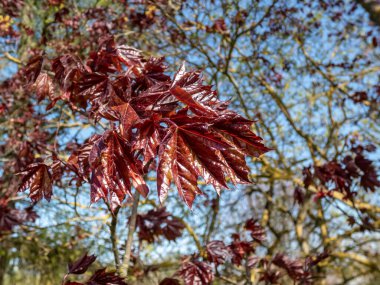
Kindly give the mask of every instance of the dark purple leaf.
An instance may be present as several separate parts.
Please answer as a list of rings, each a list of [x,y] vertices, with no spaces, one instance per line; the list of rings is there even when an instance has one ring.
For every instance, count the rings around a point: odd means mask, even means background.
[[[117,275],[116,272],[110,271],[112,272],[106,272],[106,268],[97,270],[85,284],[88,285],[127,285],[123,278]]]
[[[231,256],[231,252],[229,247],[225,245],[223,241],[219,241],[215,240],[217,241],[213,241],[209,242],[206,246],[206,250],[207,256],[208,261],[215,263],[216,265],[225,263],[226,259],[230,257]]]
[[[48,166],[42,163],[35,163],[28,166],[24,171],[19,174],[23,175],[21,183],[19,187],[19,191],[24,191],[29,188],[30,190],[29,196],[33,202],[37,202],[44,198],[49,201],[50,201],[52,194],[52,180],[49,168]]]
[[[266,236],[264,228],[259,224],[257,220],[252,219],[248,219],[250,220],[246,221],[245,228],[250,232],[251,236],[256,242],[261,243],[266,240]]]
[[[167,212],[165,207],[162,208],[151,210],[144,214],[143,215],[139,214],[136,222],[138,234],[140,240],[144,240],[152,244],[159,236],[164,236],[167,240],[171,241],[176,239],[182,235],[182,231],[185,227],[181,221],[177,218],[173,217],[169,212]]]
[[[68,273],[71,274],[82,274],[86,272],[91,264],[96,260],[96,256],[94,255],[87,255],[87,253],[85,253],[85,254],[74,262],[73,263],[69,263],[68,268],[69,269]]]
[[[181,268],[178,273],[179,275],[183,280],[185,284],[186,285],[205,285],[209,284],[213,281],[214,275],[212,269],[210,265],[204,262],[198,261],[186,261],[182,264]]]
[[[24,70],[24,73],[28,83],[34,83],[38,77],[41,71],[43,61],[43,57],[40,55],[36,55],[29,60]]]

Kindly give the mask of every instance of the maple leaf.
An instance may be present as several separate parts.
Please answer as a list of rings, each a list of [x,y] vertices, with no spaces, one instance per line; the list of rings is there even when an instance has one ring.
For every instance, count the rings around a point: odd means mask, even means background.
[[[182,235],[182,231],[184,228],[183,222],[180,219],[173,217],[168,221],[168,219],[166,222],[166,226],[162,228],[162,233],[165,238],[170,241],[173,240],[175,240]]]
[[[211,89],[211,86],[203,85],[203,80],[201,74],[198,72],[186,72],[185,63],[183,63],[175,75],[171,84],[170,88],[170,92],[176,99],[189,107],[195,114],[202,115],[208,114],[210,115],[217,116],[217,110],[215,110],[215,106],[218,106],[219,101],[216,97],[216,92]]]
[[[185,143],[183,139],[179,136],[176,129],[172,128],[162,142],[159,149],[159,162],[157,170],[157,186],[159,198],[162,203],[165,200],[169,191],[171,182],[174,179],[176,185],[180,196],[191,209],[191,207],[196,195],[203,194],[197,185],[197,181],[198,173],[195,167],[195,161],[188,146]]]
[[[148,165],[152,160],[154,160],[157,154],[157,149],[161,142],[160,133],[160,128],[158,123],[159,119],[158,115],[149,119],[141,120],[133,126],[137,128],[135,136],[134,143],[132,147],[133,150],[141,152],[143,157],[143,161],[144,165]],[[125,129],[130,129],[130,123],[125,119],[122,120],[123,133]],[[130,118],[134,118],[133,114],[128,116]]]
[[[145,214],[141,215],[140,213],[137,217],[136,223],[138,230],[138,235],[140,240],[145,240],[150,243],[153,243],[158,236],[163,236],[170,241],[175,239],[181,236],[184,226],[182,222],[177,218],[173,217],[169,212],[167,212],[165,207],[151,210]]]
[[[108,76],[105,74],[97,72],[91,73],[86,73],[79,79],[78,84],[77,96],[81,96],[85,99],[92,100],[95,98],[100,97],[105,100],[105,99],[109,99],[110,94],[112,91],[112,87],[109,80]]]
[[[71,155],[68,160],[68,166],[81,178],[87,181],[88,181],[88,176],[90,175],[91,171],[89,159],[89,156],[94,144],[95,143],[99,140],[101,136],[99,135],[94,135],[87,140],[86,140],[84,144],[78,148],[74,149]]]
[[[228,258],[231,256],[231,251],[229,247],[225,245],[223,241],[220,241],[217,240],[209,242],[206,246],[206,250],[207,256],[208,261],[212,262],[216,264],[223,264],[226,260]]]
[[[40,73],[35,82],[36,91],[38,100],[38,102],[42,101],[44,98],[48,97],[51,99],[53,99],[54,91],[53,84],[51,78],[45,73]]]
[[[225,34],[227,31],[227,26],[224,19],[222,18],[220,18],[215,20],[213,25],[212,28],[215,32],[222,34]]]
[[[94,203],[102,198],[114,209],[121,204],[127,194],[131,197],[131,180],[134,187],[145,197],[148,193],[148,188],[145,183],[141,173],[141,169],[137,166],[127,142],[115,131],[107,131],[102,135],[95,135],[88,140],[82,147],[73,153],[69,160],[69,164],[76,173],[85,178],[91,173],[90,184],[91,182],[91,202]]]
[[[9,208],[5,206],[0,206],[0,235],[1,237],[1,232],[6,232],[10,231],[16,226],[22,224],[22,220],[19,219],[18,210]]]
[[[301,278],[304,274],[303,266],[303,262],[297,259],[293,260],[283,254],[276,254],[274,258],[272,259],[272,263],[281,268],[285,270],[289,276],[290,277],[294,280],[297,280]]]
[[[213,123],[213,127],[224,134],[228,141],[241,150],[246,154],[254,157],[258,157],[263,154],[271,150],[265,146],[262,142],[262,138],[254,134],[251,130],[251,126],[253,125],[254,121],[246,119],[240,115],[232,111],[226,110],[219,116],[215,119]]]
[[[65,281],[65,280],[69,274],[75,274],[77,275],[85,273],[89,269],[90,265],[94,263],[96,259],[96,255],[89,255],[86,253],[74,262],[73,263],[69,263],[68,268],[68,272],[64,278],[64,284],[67,285],[127,285],[122,277],[118,276],[115,271],[106,272],[105,268],[97,270],[90,278],[89,280],[84,283],[74,282],[69,280]]]
[[[143,178],[141,171],[137,165],[125,140],[115,131],[106,131],[101,137],[97,136],[92,142],[92,147],[88,154],[88,162],[92,171],[90,183],[91,183],[91,199],[92,203],[96,202],[101,198],[110,204],[112,209],[121,204],[127,194],[131,196],[131,180],[134,187],[146,198],[149,190]]]
[[[105,268],[96,271],[85,284],[88,285],[127,285],[127,284],[122,277],[118,276],[115,271],[108,272],[107,273]]]
[[[11,231],[14,227],[22,224],[25,222],[31,221],[34,222],[38,216],[34,210],[33,212],[33,206],[31,206],[25,209],[18,209],[12,208],[7,205],[7,201],[3,199],[0,199],[0,233],[2,232],[6,232]]]
[[[227,176],[235,183],[249,183],[248,175],[249,171],[245,161],[245,153],[257,156],[268,150],[265,146],[260,143],[261,138],[254,135],[247,126],[253,123],[233,114],[225,115],[223,119],[203,116],[189,116],[186,108],[169,118],[168,124],[171,124],[161,144],[159,151],[159,163],[157,173],[157,185],[160,202],[165,199],[172,180],[174,180],[180,195],[190,208],[196,195],[202,194],[197,185],[197,176],[202,176],[207,184],[212,184],[217,191],[222,188],[227,188]],[[227,118],[231,118],[231,123],[226,122]]]
[[[261,143],[262,139],[254,134],[250,129],[253,123],[234,112],[227,110],[228,102],[222,102],[217,99],[217,94],[210,85],[205,85],[200,72],[196,71],[187,72],[184,63],[172,79],[164,73],[167,68],[163,58],[154,58],[144,59],[140,51],[130,47],[117,45],[112,37],[107,36],[102,38],[97,52],[92,53],[84,65],[76,56],[64,55],[54,60],[53,69],[55,76],[64,92],[62,96],[71,103],[74,109],[76,105],[85,109],[90,102],[89,115],[97,121],[100,117],[117,123],[114,129],[92,139],[70,157],[69,163],[74,171],[85,179],[91,174],[92,203],[102,198],[114,208],[120,204],[126,194],[131,195],[131,182],[145,197],[148,190],[141,176],[155,166],[157,157],[157,189],[160,202],[164,201],[168,194],[172,181],[176,186],[180,196],[191,209],[195,196],[203,194],[197,185],[199,176],[203,178],[207,184],[212,184],[218,193],[223,188],[228,188],[227,182],[238,183],[249,183],[249,169],[244,158],[248,155],[257,157],[269,150]]]
[[[336,160],[330,161],[320,166],[314,166],[314,173],[311,172],[311,167],[304,169],[303,173],[305,176],[304,181],[305,187],[309,186],[316,178],[322,186],[314,200],[328,196],[326,195],[332,196],[332,191],[338,191],[344,194],[343,198],[353,200],[357,193],[352,190],[352,186],[355,179],[360,179],[360,185],[367,191],[369,190],[373,192],[376,187],[380,187],[380,182],[378,178],[377,171],[372,161],[364,157],[363,152],[366,151],[370,152],[375,150],[371,145],[364,147],[359,145],[352,147],[351,151],[355,154],[354,159],[351,155],[347,155],[343,158],[342,163]],[[328,189],[332,183],[336,187],[332,189]],[[328,191],[321,191],[324,189]]]
[[[89,65],[93,71],[107,72],[122,71],[121,62],[131,68],[136,75],[139,75],[140,73],[139,69],[135,68],[135,66],[140,67],[142,64],[142,56],[140,51],[132,47],[127,46],[123,45],[116,45],[113,37],[109,36],[105,36],[100,40],[100,44],[97,52],[91,54],[91,62]],[[111,64],[113,65],[115,69],[110,68]]]
[[[259,281],[264,281],[266,285],[267,284],[273,284],[277,285],[281,284],[279,281],[281,277],[281,272],[274,270],[266,269],[268,270],[264,270],[264,272],[260,274],[260,278]]]
[[[313,176],[311,172],[311,168],[310,166],[305,168],[302,171],[302,173],[304,177],[303,181],[305,188],[308,188],[313,182]]]
[[[18,174],[23,175],[21,183],[19,187],[19,191],[24,191],[28,188],[30,189],[29,196],[33,202],[37,202],[44,198],[49,201],[50,201],[52,194],[52,180],[49,168],[46,164],[42,163],[35,163],[29,165],[26,169]]]
[[[64,55],[59,57],[58,57],[52,61],[52,69],[55,75],[54,77],[64,93],[60,97],[64,100],[68,100],[74,107],[78,106],[86,110],[87,104],[87,100],[90,99],[78,94],[79,87],[79,83],[85,74],[88,74],[89,72],[83,64],[78,57],[71,55]]]
[[[41,71],[43,61],[43,57],[40,55],[35,55],[29,60],[24,69],[24,74],[26,78],[28,83],[34,83],[38,77]]]
[[[347,173],[337,161],[330,161],[325,164],[321,166],[315,166],[314,169],[314,175],[324,184],[328,183],[329,182],[333,182],[338,190],[342,192],[350,193],[350,186],[352,182],[352,181],[348,174]]]
[[[345,169],[348,173],[349,176],[355,178],[360,177],[360,172],[358,167],[355,163],[355,161],[352,156],[348,155],[343,159],[343,164],[345,165]]]
[[[121,61],[125,64],[130,67],[136,65],[138,66],[141,65],[142,57],[141,51],[135,48],[128,46],[124,45],[120,45],[115,48],[115,50],[116,54]]]
[[[126,122],[135,122],[139,117],[133,109],[129,102],[131,98],[130,81],[129,77],[125,76],[119,76],[115,79],[111,80],[108,75],[96,72],[87,74],[79,81],[77,93],[73,92],[73,96],[82,100],[86,100],[91,103],[91,107],[88,111],[89,115],[95,119],[96,122],[100,117],[113,121],[118,121],[122,124]],[[133,117],[129,117],[132,113],[136,115]]]
[[[131,101],[136,109],[147,114],[155,114],[151,112],[159,113],[167,115],[174,111],[178,106],[178,101],[170,92],[170,82],[160,82],[145,89],[146,88],[141,87],[141,91],[133,97]]]
[[[304,203],[305,195],[305,194],[301,187],[297,186],[296,186],[294,190],[293,195],[294,203],[298,203],[296,204],[301,205]]]
[[[148,61],[144,64],[144,67],[142,71],[142,75],[137,79],[139,80],[141,85],[143,85],[152,86],[161,82],[165,82],[170,81],[170,77],[169,76],[164,74],[163,72],[167,69],[167,67],[164,62],[165,58],[163,57],[158,58],[152,57],[150,57]]]
[[[255,250],[252,243],[240,239],[240,236],[237,234],[233,234],[232,237],[233,237],[233,241],[229,246],[230,249],[232,254],[232,263],[237,265],[241,265],[243,258],[249,254],[254,252]]]
[[[55,75],[55,79],[57,80],[61,87],[65,92],[78,88],[77,85],[79,81],[86,72],[88,72],[83,64],[79,58],[75,56],[67,54],[56,58],[52,61],[52,69]]]
[[[35,222],[35,220],[39,217],[37,213],[33,210],[34,205],[31,205],[23,210],[19,211],[19,216],[24,222],[26,221]]]
[[[208,107],[195,100],[191,94],[184,89],[176,85],[170,89],[172,95],[173,95],[180,101],[186,105],[192,110],[198,112],[196,113],[201,113],[206,114],[215,115],[215,111]]]
[[[64,170],[64,166],[61,160],[55,155],[52,156],[53,162],[51,166],[52,174],[52,178],[55,182],[60,181],[63,175]]]
[[[247,126],[253,124],[244,119],[238,122],[239,117],[235,114],[228,113],[223,119],[219,118],[195,116],[189,116],[186,109],[184,109],[171,117],[167,124],[171,124],[162,142],[159,151],[159,163],[157,173],[157,187],[159,196],[161,201],[165,199],[172,180],[174,180],[180,195],[190,208],[196,195],[200,195],[202,193],[197,186],[197,182],[198,176],[202,176],[208,184],[212,184],[218,192],[220,188],[228,188],[226,180],[227,176],[235,183],[249,183],[248,175],[249,171],[245,161],[245,153],[257,156],[262,153],[268,150],[265,146],[260,143],[261,138],[254,135]]]
[[[251,219],[250,219],[246,221],[245,226],[245,230],[246,228],[249,232],[250,231],[251,236],[256,242],[261,243],[266,240],[266,236],[264,228],[259,225],[257,220]]]
[[[68,268],[69,271],[67,272],[70,274],[82,274],[86,272],[91,264],[96,260],[96,256],[94,255],[88,255],[86,252],[85,254],[74,262],[73,263],[69,263]]]
[[[178,274],[183,280],[185,284],[186,285],[205,285],[209,284],[213,281],[214,275],[212,269],[210,265],[204,262],[203,262],[195,260],[191,261],[185,261],[178,272]]]
[[[100,51],[104,51],[111,58],[115,56],[121,61],[128,66],[139,65],[141,64],[142,56],[141,51],[135,48],[129,46],[121,45],[116,45],[116,43],[113,37],[111,36],[105,36],[101,41],[100,46],[98,52]],[[112,63],[116,64],[115,63],[115,59],[112,59]]]
[[[358,167],[363,173],[360,180],[360,184],[366,191],[370,190],[374,192],[376,187],[380,187],[380,181],[379,181],[376,169],[371,161],[365,158],[363,155],[360,154],[355,157],[355,163]]]

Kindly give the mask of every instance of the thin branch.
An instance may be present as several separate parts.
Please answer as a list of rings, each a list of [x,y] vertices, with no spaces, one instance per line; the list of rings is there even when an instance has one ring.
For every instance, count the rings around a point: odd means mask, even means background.
[[[7,52],[5,52],[4,55],[6,58],[12,62],[13,62],[19,65],[23,65],[21,60],[12,56],[12,55]]]
[[[131,257],[131,252],[132,248],[133,238],[136,227],[136,222],[138,210],[138,206],[140,197],[140,194],[137,190],[133,202],[131,215],[130,217],[128,230],[128,234],[125,246],[125,252],[124,256],[123,261],[119,269],[120,275],[121,276],[125,278],[128,276],[128,270]]]
[[[120,257],[118,247],[118,241],[116,229],[117,229],[118,213],[120,208],[117,208],[112,216],[112,218],[110,226],[110,234],[112,246],[113,256],[114,254],[114,259],[116,270],[119,270],[120,266]]]

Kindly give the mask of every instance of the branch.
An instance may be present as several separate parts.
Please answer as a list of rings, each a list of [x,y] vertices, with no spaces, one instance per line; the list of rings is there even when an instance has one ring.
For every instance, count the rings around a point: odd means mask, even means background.
[[[327,160],[328,160],[325,152],[321,149],[318,146],[313,140],[312,138],[305,133],[299,128],[296,125],[293,119],[288,110],[288,108],[285,104],[281,98],[280,94],[278,94],[272,86],[265,80],[263,76],[254,76],[262,86],[266,89],[268,93],[275,102],[283,114],[290,125],[298,135],[304,139],[310,151],[310,153],[313,157],[315,150],[322,157]]]
[[[365,256],[354,253],[342,252],[334,252],[330,254],[332,255],[331,256],[342,259],[349,259],[353,261],[357,262],[364,265],[377,270],[379,269],[379,267],[377,263],[370,260],[366,257]]]
[[[202,257],[204,252],[202,245],[201,247],[201,244],[199,238],[192,227],[181,218],[179,217],[175,217],[180,220],[182,224],[183,224],[190,235],[193,239],[199,252]]]
[[[355,203],[347,199],[344,199],[344,194],[334,191],[331,194],[333,198],[351,207],[352,208],[360,210],[365,211],[376,213],[380,213],[380,208],[375,205],[367,204],[369,203],[359,201],[355,201]],[[302,180],[297,178],[293,178],[293,180],[297,186],[298,185],[302,186],[304,185]],[[313,186],[311,185],[306,189],[314,193],[318,193],[318,189],[317,189]]]
[[[17,58],[13,56],[8,52],[5,52],[4,55],[8,60],[13,62],[19,65],[23,65],[21,61],[22,60],[20,60]]]
[[[19,65],[23,65],[21,61],[22,60],[18,60],[20,59],[14,57],[10,54],[7,52],[5,52],[4,55],[7,59]]]
[[[136,227],[136,223],[138,206],[140,197],[140,194],[137,190],[133,201],[133,203],[132,210],[129,223],[128,234],[125,246],[125,252],[122,265],[120,267],[119,271],[121,276],[125,278],[128,276],[128,271],[131,255],[131,249],[133,241],[133,237]]]
[[[112,218],[110,226],[110,233],[111,237],[112,249],[114,257],[115,265],[117,271],[119,270],[120,266],[120,259],[118,247],[117,242],[118,244],[117,233],[116,234],[117,223],[118,213],[120,208],[117,208],[115,212],[112,216]]]

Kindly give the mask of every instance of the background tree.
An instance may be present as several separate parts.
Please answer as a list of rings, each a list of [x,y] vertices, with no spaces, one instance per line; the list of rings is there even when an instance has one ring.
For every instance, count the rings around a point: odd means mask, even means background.
[[[183,59],[197,69],[203,69],[206,79],[214,85],[221,99],[231,99],[231,106],[240,114],[258,120],[254,129],[273,150],[251,165],[250,177],[256,183],[231,192],[223,191],[220,197],[202,188],[207,196],[194,205],[192,213],[172,194],[165,203],[170,216],[159,210],[158,200],[153,195],[141,200],[129,276],[138,283],[155,284],[179,269],[186,280],[186,272],[197,272],[207,279],[214,270],[214,284],[277,282],[278,270],[290,274],[281,283],[292,277],[299,280],[300,267],[307,265],[305,257],[328,251],[330,255],[315,268],[320,278],[314,283],[335,284],[370,284],[379,278],[378,255],[378,195],[375,191],[379,185],[377,172],[379,139],[378,46],[379,35],[362,6],[348,1],[309,1],[302,3],[283,1],[222,1],[208,1],[185,3],[166,1],[125,2],[101,1],[3,1],[2,36],[3,78],[12,78],[2,84],[2,136],[4,143],[2,154],[3,179],[1,188],[6,198],[6,214],[11,209],[26,209],[25,200],[13,194],[10,202],[8,188],[15,190],[20,179],[14,175],[40,156],[46,146],[53,145],[62,160],[94,132],[102,130],[80,112],[74,115],[59,101],[47,114],[43,109],[52,102],[47,99],[35,104],[45,94],[35,94],[21,82],[24,75],[16,71],[43,50],[50,59],[66,53],[77,54],[83,61],[91,50],[96,50],[100,36],[113,33],[117,43],[131,45],[146,51],[146,55],[165,55],[173,73]],[[126,217],[130,216],[132,202],[128,201],[121,207],[117,222],[101,202],[88,207],[88,190],[68,179],[55,188],[51,203],[42,202],[33,207],[40,219],[12,222],[12,234],[2,235],[2,262],[7,265],[7,280],[14,283],[26,277],[33,278],[22,264],[27,264],[47,280],[34,282],[55,283],[64,275],[66,260],[82,255],[81,247],[92,248],[102,262],[112,265],[113,258],[110,232],[114,231],[121,245],[126,237]],[[174,244],[163,232],[179,219],[184,228]],[[253,216],[268,235],[265,241],[253,234],[260,230],[244,223]],[[37,243],[46,253],[47,263],[28,254]],[[181,264],[180,256],[198,251],[201,258]],[[212,270],[198,266],[203,258],[213,264],[228,262]],[[73,250],[53,251],[56,246],[62,249],[69,239]],[[165,222],[161,225],[153,217],[163,215]],[[222,254],[206,254],[216,247]],[[29,236],[35,236],[35,244],[26,242]],[[16,249],[20,246],[26,248],[24,256]],[[148,175],[147,180],[154,182],[155,176]],[[265,258],[256,263],[254,257]],[[290,257],[275,255],[284,252]],[[73,143],[66,149],[67,142]]]

